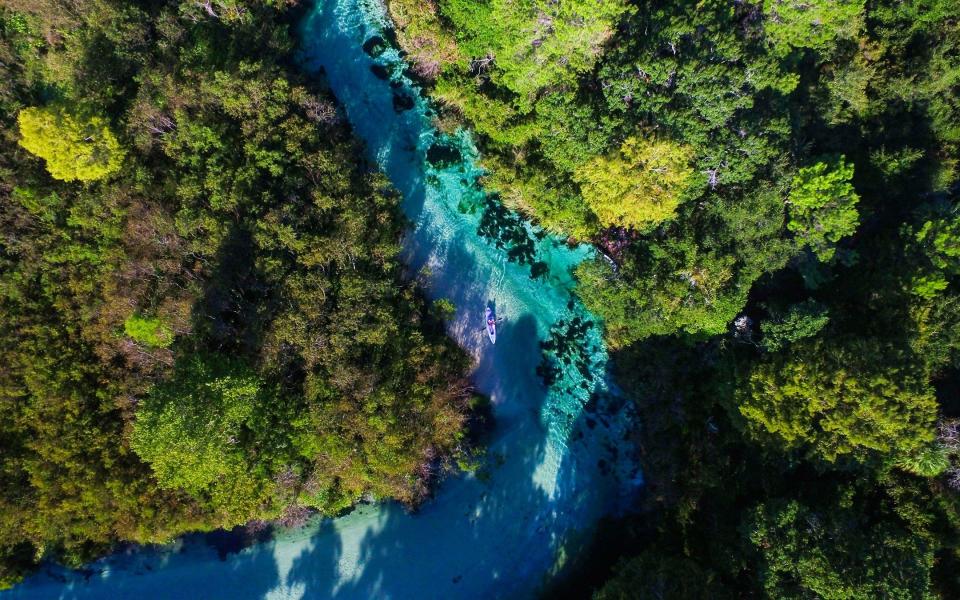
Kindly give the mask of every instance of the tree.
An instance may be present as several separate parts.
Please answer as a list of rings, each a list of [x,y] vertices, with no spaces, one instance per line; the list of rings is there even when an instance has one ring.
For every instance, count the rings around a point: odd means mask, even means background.
[[[838,61],[831,65],[824,77],[823,84],[826,93],[822,103],[822,110],[827,121],[833,125],[847,122],[854,118],[862,117],[870,108],[869,86],[877,77],[876,68],[860,52],[848,60]],[[816,102],[822,102],[817,98]]]
[[[953,215],[932,218],[924,222],[918,231],[913,227],[905,227],[905,233],[909,236],[908,245],[922,258],[920,267],[911,284],[911,292],[923,298],[932,300],[948,288],[950,278],[960,273],[960,219]]]
[[[627,139],[616,153],[603,157],[597,157],[577,170],[574,177],[579,184],[584,198],[603,226],[623,226],[639,229],[648,229],[674,216],[693,173],[690,163],[693,155],[690,148],[664,139],[641,139],[632,137]]]
[[[827,262],[834,258],[838,241],[856,231],[859,220],[859,214],[856,208],[859,198],[851,182],[854,170],[852,165],[846,163],[843,156],[820,161],[810,167],[801,168],[792,181],[789,197],[789,210],[788,229],[796,234],[802,244],[808,246],[821,261]]]
[[[413,50],[408,57],[415,72],[426,79],[435,79],[441,71],[459,59],[459,52],[453,35],[442,27],[437,12],[437,5],[433,2],[421,2],[417,0],[396,0],[387,4],[390,15],[397,32],[400,45]]]
[[[640,268],[631,264],[624,265],[617,274],[604,259],[583,262],[576,270],[578,282],[577,293],[589,309],[604,320],[606,340],[613,347],[621,347],[653,335],[668,335],[681,332],[697,335],[715,335],[725,331],[729,323],[742,308],[746,298],[746,289],[733,279],[734,257],[701,251],[687,239],[668,239],[661,243],[651,244],[645,248],[655,262],[652,268]]]
[[[915,454],[903,457],[896,462],[897,466],[909,472],[922,477],[935,477],[946,471],[951,465],[950,457],[946,449],[939,444],[932,444],[919,450]]]
[[[87,116],[62,106],[25,108],[18,114],[18,122],[21,135],[20,145],[30,152],[46,161],[47,170],[54,178],[69,181],[91,181],[101,179],[119,170],[125,153],[104,119],[98,116]]]
[[[188,357],[179,366],[172,380],[156,385],[139,407],[130,445],[152,468],[161,487],[181,489],[196,495],[207,491],[216,483],[238,476],[249,469],[241,439],[247,431],[255,412],[266,399],[262,381],[239,360],[213,355]]]
[[[762,347],[769,351],[777,351],[790,343],[815,336],[830,320],[828,310],[822,305],[813,300],[809,299],[801,303],[790,306],[785,313],[761,324],[761,330],[763,334]]]
[[[807,48],[826,54],[833,50],[837,39],[854,39],[863,27],[864,0],[764,0],[765,31],[776,53],[783,55],[789,54],[792,50]]]
[[[717,576],[691,559],[683,556],[671,555],[658,550],[645,552],[639,556],[621,562],[616,569],[616,573],[594,596],[594,600],[718,599],[732,597],[717,580]]]
[[[859,512],[851,494],[846,492],[837,503],[816,511],[795,500],[775,500],[757,506],[745,520],[743,528],[746,538],[759,555],[758,580],[769,598],[821,598],[825,600],[868,600],[876,598],[921,599],[932,598],[929,589],[935,553],[928,540],[906,529],[890,516],[877,522],[877,515]]]
[[[910,363],[907,358],[871,339],[854,341],[806,342],[799,344],[786,356],[779,355],[754,365],[737,386],[738,412],[747,420],[747,428],[763,438],[769,434],[782,449],[805,448],[813,457],[832,462],[845,455],[861,456],[869,450],[897,458],[911,455],[933,440],[938,404],[921,364]]]
[[[454,24],[462,52],[473,59],[486,60],[492,67],[492,79],[517,95],[517,104],[526,111],[531,107],[537,93],[548,87],[573,83],[577,75],[589,71],[601,54],[605,42],[612,36],[617,19],[629,9],[624,0],[580,0],[558,3],[541,0],[493,0],[479,3],[472,0],[444,0],[440,3],[441,13]]]

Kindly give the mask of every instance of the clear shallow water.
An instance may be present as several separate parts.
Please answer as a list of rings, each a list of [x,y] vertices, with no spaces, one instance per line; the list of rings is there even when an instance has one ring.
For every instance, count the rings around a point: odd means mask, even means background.
[[[309,71],[323,71],[354,128],[403,197],[403,210],[413,224],[404,244],[412,271],[430,266],[429,294],[452,300],[458,308],[449,333],[476,358],[474,385],[493,400],[496,427],[489,442],[485,476],[459,476],[444,480],[435,497],[413,515],[394,503],[362,506],[342,518],[322,520],[221,558],[206,536],[190,536],[168,547],[132,550],[97,561],[81,572],[51,567],[0,598],[512,598],[533,596],[589,538],[592,525],[641,483],[628,458],[624,415],[603,416],[616,401],[605,389],[606,357],[600,333],[591,316],[572,300],[570,268],[590,255],[587,247],[571,248],[507,214],[494,217],[477,180],[476,152],[467,133],[443,139],[430,124],[431,109],[414,84],[400,74],[403,66],[397,51],[388,49],[374,59],[364,51],[364,43],[387,25],[382,6],[371,0],[321,0],[302,25],[303,64]],[[540,343],[558,335],[570,363],[554,355],[555,381],[548,390],[536,372],[542,356]],[[425,161],[429,148],[439,140],[458,151],[462,159],[437,169]],[[495,347],[483,331],[484,307],[490,303],[502,318]],[[477,233],[482,222],[488,232],[510,233],[513,242],[501,244]],[[375,63],[393,75],[393,85],[373,70]],[[532,279],[532,267],[544,275]]]

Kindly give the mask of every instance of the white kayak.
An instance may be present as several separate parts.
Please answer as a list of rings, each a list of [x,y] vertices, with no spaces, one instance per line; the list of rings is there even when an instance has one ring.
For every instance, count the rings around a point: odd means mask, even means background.
[[[487,307],[485,313],[485,323],[487,332],[490,339],[492,343],[496,344],[496,321],[495,316],[493,310],[489,307]]]

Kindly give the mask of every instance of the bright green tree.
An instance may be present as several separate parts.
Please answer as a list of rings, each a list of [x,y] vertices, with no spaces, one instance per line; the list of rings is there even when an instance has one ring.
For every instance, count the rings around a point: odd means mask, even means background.
[[[796,234],[802,244],[808,246],[821,261],[829,262],[835,255],[837,241],[856,232],[859,221],[859,214],[856,208],[859,198],[851,182],[854,171],[853,165],[849,164],[841,157],[818,162],[810,167],[801,168],[793,179],[789,196],[789,210],[788,229]]]
[[[913,238],[910,242],[924,259],[919,271],[911,283],[911,291],[922,298],[933,299],[947,288],[950,278],[960,273],[960,220],[953,216],[948,216],[925,221],[918,231],[909,227],[905,228],[908,235]]]
[[[897,461],[897,466],[911,473],[924,477],[935,477],[941,474],[951,466],[950,457],[946,449],[937,443],[933,443],[919,450],[913,454],[904,457]]]
[[[834,48],[837,39],[854,39],[863,27],[864,0],[765,0],[763,4],[765,16],[765,31],[776,52],[785,55],[794,49],[807,48],[823,53],[828,53]]]
[[[152,468],[161,487],[182,489],[193,494],[203,493],[216,483],[239,476],[248,470],[243,448],[239,442],[264,399],[263,384],[248,367],[238,360],[213,355],[188,358],[182,362],[171,380],[157,385],[138,408],[131,443],[134,449]]]
[[[25,108],[18,114],[18,122],[21,135],[20,145],[30,152],[46,161],[47,170],[55,179],[89,181],[101,179],[119,170],[125,153],[116,137],[111,131],[104,118],[97,116],[85,116],[61,106]]]
[[[936,219],[925,222],[916,236],[916,240],[925,248],[931,261],[936,268],[952,273],[960,272],[960,219],[954,217]]]
[[[152,318],[139,315],[131,315],[124,323],[124,330],[125,334],[134,340],[150,347],[159,348],[169,347],[172,343],[174,338],[174,334],[171,328],[162,320],[158,318]]]
[[[758,434],[771,435],[783,449],[805,448],[815,457],[832,462],[843,456],[861,454],[866,451],[874,451],[898,458],[913,455],[933,440],[938,404],[921,366],[909,364],[901,357],[872,340],[859,340],[845,345],[807,342],[796,345],[788,356],[777,355],[770,360],[755,364],[738,387],[739,413],[746,419],[748,428]]]
[[[517,104],[526,110],[531,106],[536,94],[547,87],[573,83],[576,76],[590,70],[600,56],[604,45],[614,32],[617,19],[628,10],[627,3],[620,0],[577,0],[566,2],[554,2],[542,0],[492,0],[485,2],[470,0],[443,0],[440,4],[441,12],[454,24],[462,52],[491,70],[493,80],[518,95]]]
[[[625,226],[638,229],[647,229],[673,217],[694,171],[690,165],[693,154],[690,148],[668,140],[628,138],[614,154],[594,159],[576,171],[575,179],[580,185],[584,199],[604,226]]]

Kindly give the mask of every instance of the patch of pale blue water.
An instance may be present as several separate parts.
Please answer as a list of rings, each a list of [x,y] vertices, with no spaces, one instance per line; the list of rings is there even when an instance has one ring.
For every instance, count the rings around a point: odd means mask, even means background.
[[[562,240],[544,234],[491,201],[476,180],[482,175],[474,145],[466,131],[444,137],[431,125],[431,105],[402,73],[404,65],[396,49],[365,53],[365,42],[384,33],[389,24],[382,5],[374,0],[321,0],[302,25],[303,63],[310,72],[322,70],[366,148],[403,196],[403,209],[412,224],[405,241],[406,257],[413,271],[429,265],[428,294],[452,300],[457,308],[449,332],[477,361],[472,376],[477,389],[492,398],[496,423],[481,476],[463,475],[445,480],[434,498],[413,515],[394,503],[364,505],[342,518],[321,520],[222,558],[198,535],[164,548],[134,550],[98,561],[81,572],[52,567],[0,597],[18,598],[519,598],[533,596],[589,538],[591,527],[641,481],[628,459],[624,417],[592,409],[611,400],[606,388],[606,353],[597,321],[573,299],[571,268],[592,254],[588,246],[569,248]],[[484,309],[489,304],[501,318],[496,345],[490,344],[484,329]],[[438,141],[457,159],[432,167],[425,156]],[[544,364],[541,342],[548,343],[548,361]],[[537,368],[553,380],[547,388]]]

